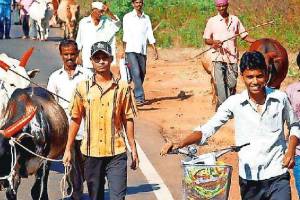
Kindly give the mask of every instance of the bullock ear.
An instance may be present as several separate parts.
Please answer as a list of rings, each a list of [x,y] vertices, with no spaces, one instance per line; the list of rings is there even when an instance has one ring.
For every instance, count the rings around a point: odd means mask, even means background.
[[[35,69],[28,71],[27,74],[30,79],[35,78],[33,77],[37,76],[35,75],[41,71],[38,69]]]
[[[20,60],[20,64],[19,64],[20,66],[25,68],[26,65],[29,59],[33,52],[34,48],[35,47],[32,47],[26,51],[23,55]]]
[[[10,68],[10,66],[4,62],[0,60],[0,67],[6,71]]]
[[[36,107],[29,109],[28,112],[27,112],[21,117],[13,124],[4,130],[2,134],[5,136],[3,137],[9,138],[13,136],[19,131],[27,124],[29,123],[32,118],[33,118],[36,113],[37,109],[37,107]]]

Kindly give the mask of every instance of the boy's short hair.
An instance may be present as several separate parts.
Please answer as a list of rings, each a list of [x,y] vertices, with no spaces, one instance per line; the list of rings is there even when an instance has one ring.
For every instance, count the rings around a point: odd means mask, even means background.
[[[69,39],[66,39],[62,40],[59,44],[59,50],[61,54],[62,52],[62,48],[67,47],[65,46],[69,46],[73,45],[78,51],[78,46],[76,42],[76,41]]]
[[[300,50],[297,57],[297,64],[300,69]]]
[[[257,51],[252,51],[254,52],[245,52],[242,56],[240,63],[240,71],[241,75],[246,69],[260,69],[264,71],[268,70],[267,69],[266,63],[263,54]]]

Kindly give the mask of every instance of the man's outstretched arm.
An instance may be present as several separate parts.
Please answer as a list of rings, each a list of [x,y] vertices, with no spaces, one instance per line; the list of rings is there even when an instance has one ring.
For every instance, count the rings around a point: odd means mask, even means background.
[[[173,142],[168,142],[165,144],[164,145],[161,150],[160,155],[165,155],[170,151],[178,148],[182,148],[192,144],[199,143],[201,141],[202,137],[202,132],[200,131],[194,131],[182,140],[177,143]]]

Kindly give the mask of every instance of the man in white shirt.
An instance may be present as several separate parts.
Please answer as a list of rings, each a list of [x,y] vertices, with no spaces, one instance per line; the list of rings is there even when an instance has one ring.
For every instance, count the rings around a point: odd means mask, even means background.
[[[79,26],[76,41],[78,45],[79,50],[81,50],[82,63],[83,67],[87,68],[92,70],[93,66],[90,60],[91,54],[91,46],[95,43],[100,41],[107,42],[111,45],[113,41],[115,35],[119,30],[121,26],[121,23],[117,16],[112,13],[109,9],[109,7],[101,2],[92,2],[92,9],[91,13],[88,17],[84,17],[79,23]],[[110,17],[104,16],[105,13]]]
[[[49,78],[47,89],[54,94],[56,99],[60,105],[65,111],[70,121],[70,117],[68,114],[68,110],[69,102],[72,97],[77,84],[82,81],[86,80],[93,75],[88,69],[84,68],[76,63],[79,53],[77,45],[74,40],[65,40],[60,43],[59,48],[60,53],[63,63],[63,67],[60,69],[52,73]],[[82,195],[83,189],[83,164],[82,155],[80,150],[81,140],[83,139],[84,125],[82,122],[80,128],[77,135],[74,147],[74,156],[71,174],[71,178],[73,186],[72,200],[80,200]]]
[[[137,105],[142,106],[145,102],[145,96],[143,87],[143,83],[145,78],[146,70],[147,41],[151,44],[155,54],[155,59],[158,59],[158,55],[157,50],[155,46],[155,39],[153,35],[152,27],[150,19],[148,15],[143,12],[143,8],[144,0],[132,0],[133,11],[126,14],[123,19],[123,32],[124,30],[123,39],[123,43],[124,53],[126,57],[134,85],[134,93]]]
[[[171,149],[181,148],[194,143],[202,144],[230,119],[235,118],[235,140],[237,145],[250,144],[239,151],[239,181],[242,200],[282,199],[287,200],[291,199],[290,177],[288,169],[294,166],[295,162],[294,158],[295,154],[295,150],[300,136],[300,125],[299,120],[293,111],[292,107],[285,93],[275,89],[267,88],[266,83],[268,79],[266,63],[262,54],[258,52],[247,52],[241,57],[240,70],[247,90],[243,91],[242,93],[231,96],[219,107],[217,113],[205,124],[196,128],[191,134],[177,144],[171,142],[166,144],[161,151],[162,155],[166,154]],[[284,127],[285,122],[290,132],[288,147],[285,140]]]

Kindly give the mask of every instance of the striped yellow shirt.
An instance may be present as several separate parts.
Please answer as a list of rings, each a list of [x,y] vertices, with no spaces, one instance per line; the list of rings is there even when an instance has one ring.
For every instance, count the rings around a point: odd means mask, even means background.
[[[85,126],[84,137],[82,143],[81,150],[84,155],[95,157],[104,157],[117,155],[126,152],[126,147],[124,138],[125,136],[123,125],[126,121],[126,119],[130,119],[136,117],[136,108],[131,87],[125,82],[118,80],[112,79],[111,84],[104,90],[95,81],[93,76],[91,79],[81,82],[77,86],[70,104],[70,116],[73,118],[78,118],[83,117],[85,121]]]

